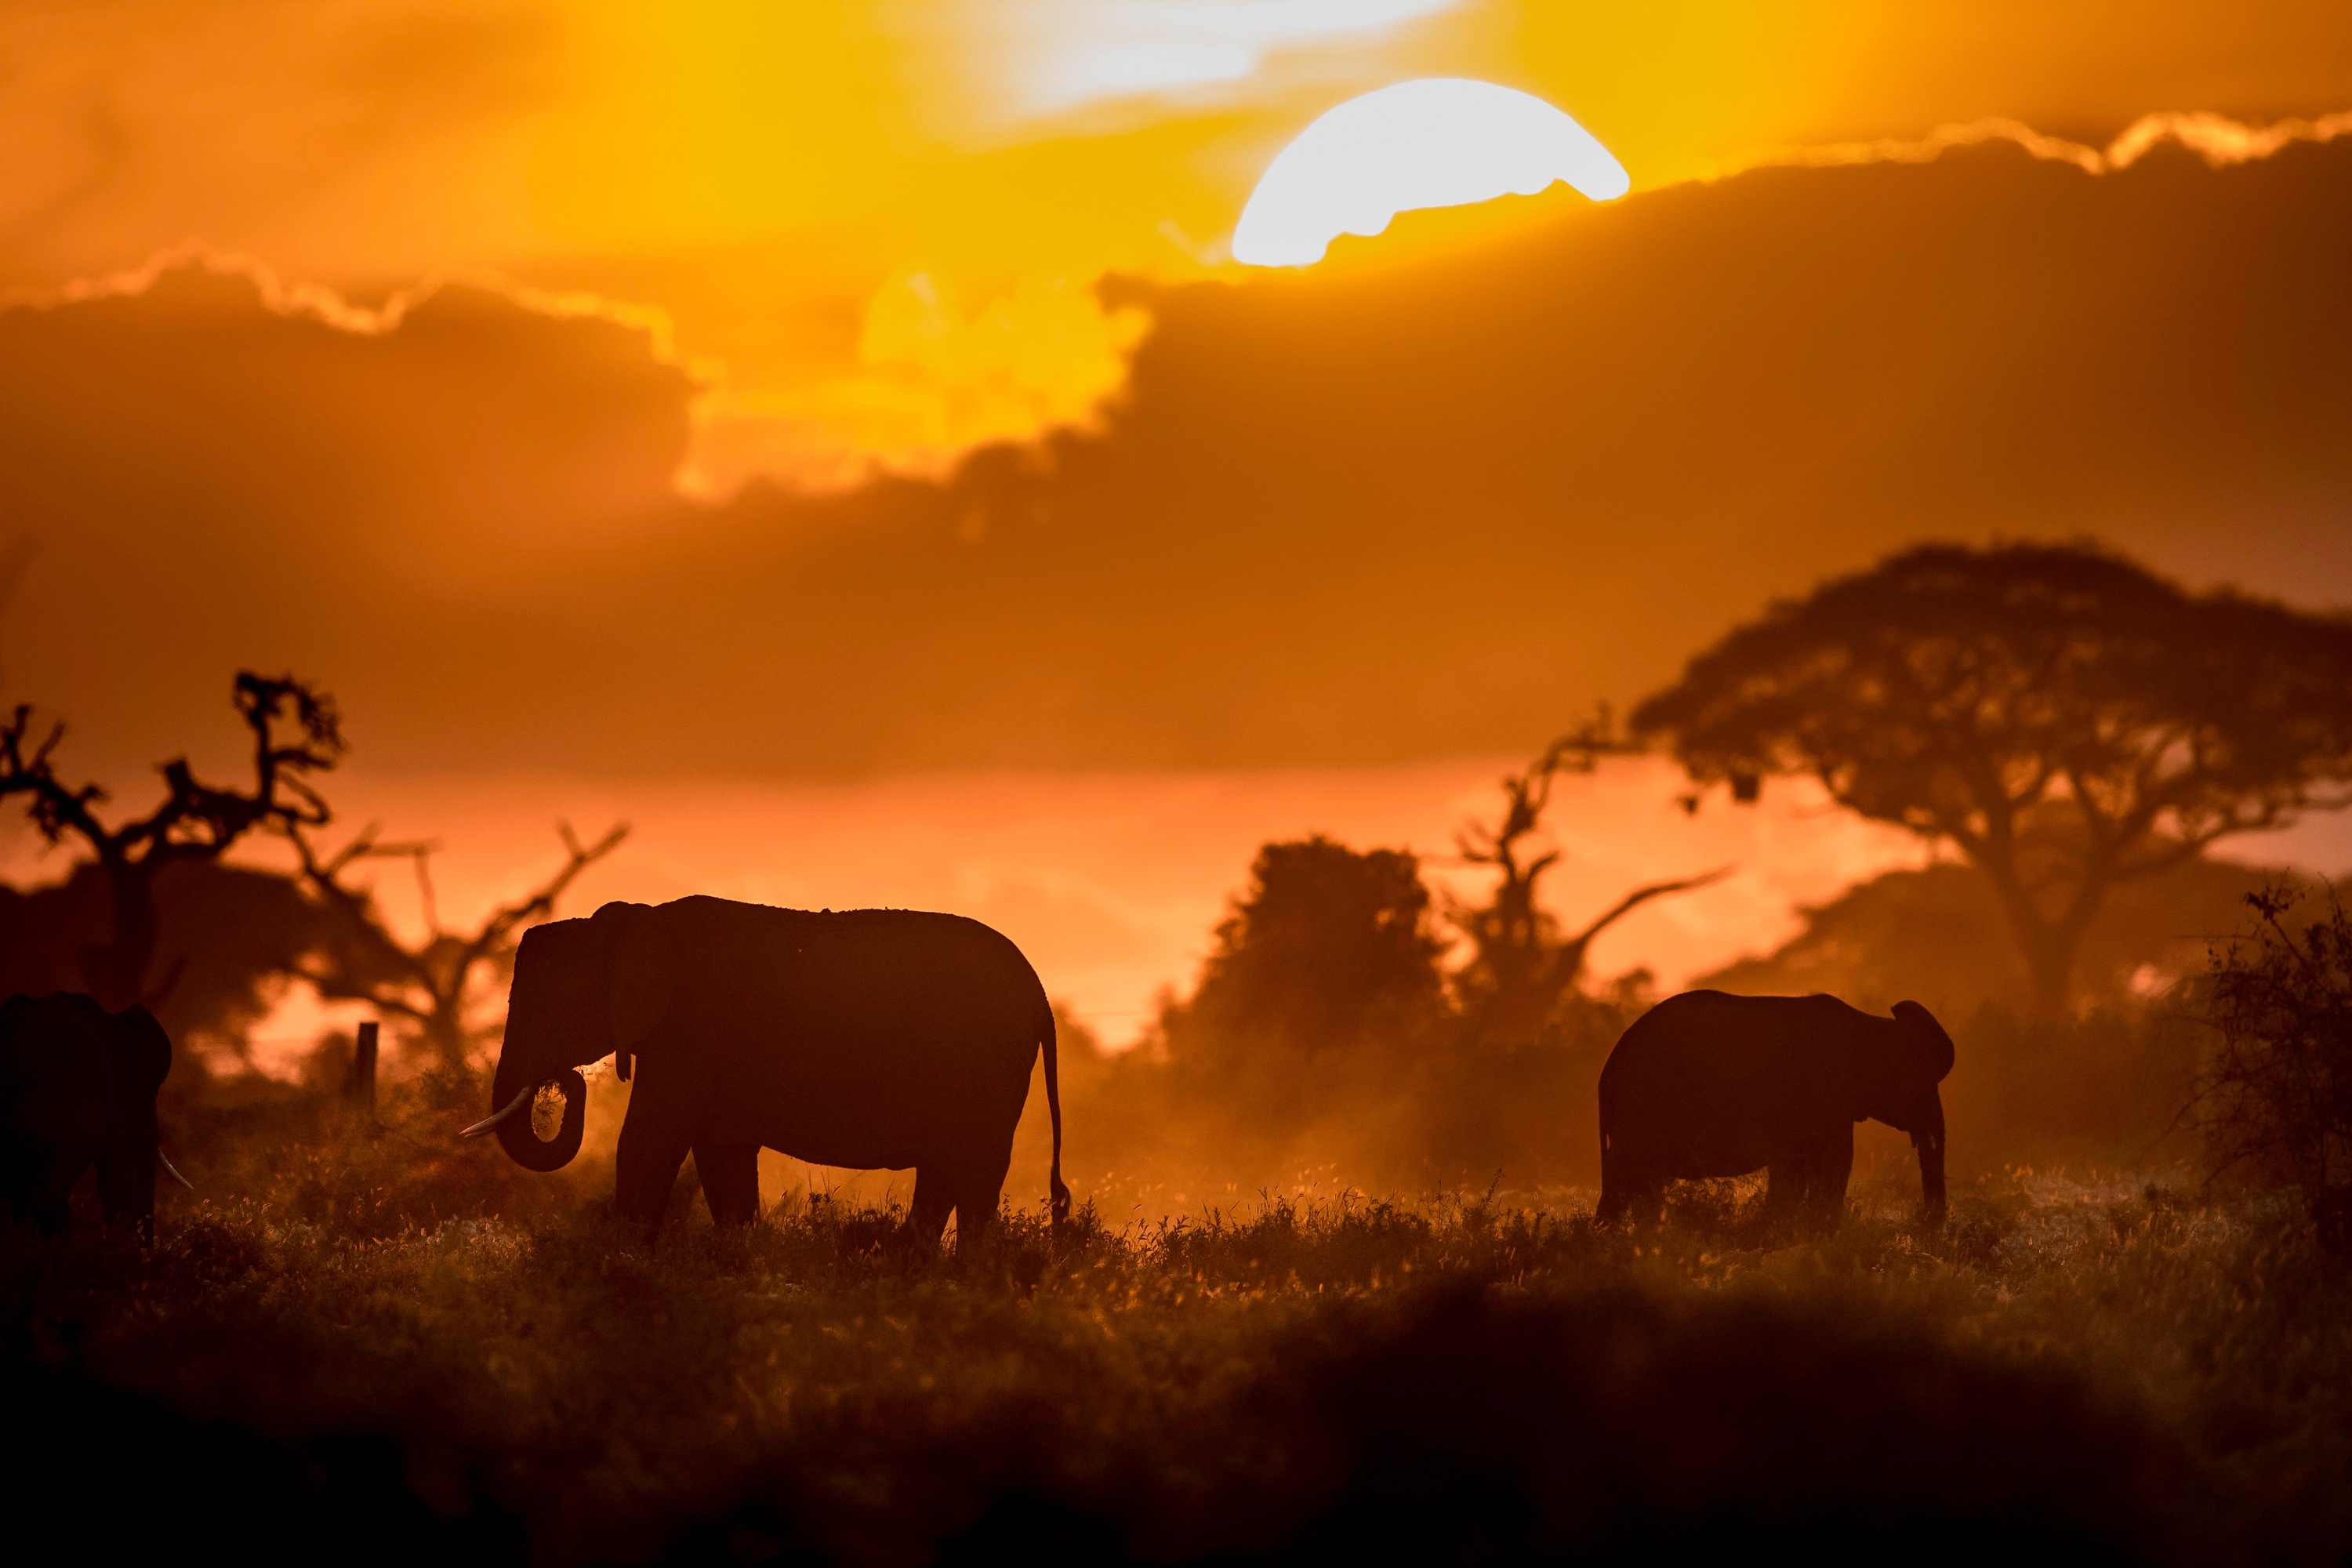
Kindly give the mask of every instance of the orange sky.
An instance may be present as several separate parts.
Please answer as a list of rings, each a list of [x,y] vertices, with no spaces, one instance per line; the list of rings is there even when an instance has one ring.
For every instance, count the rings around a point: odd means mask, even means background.
[[[1991,115],[2100,142],[2149,110],[2209,110],[2257,121],[2352,107],[2352,12],[2325,0],[2089,0],[2058,8],[2015,0],[1850,0],[1624,6],[1558,0],[824,0],[680,5],[655,0],[248,0],[240,4],[36,0],[0,10],[0,283],[53,285],[120,268],[187,239],[258,258],[288,279],[379,294],[442,272],[481,272],[656,310],[676,326],[671,350],[706,382],[688,482],[721,491],[753,472],[840,483],[872,458],[921,468],[978,440],[1084,419],[1118,387],[1147,319],[1099,308],[1088,289],[1107,270],[1179,279],[1214,260],[1259,169],[1309,117],[1351,93],[1415,74],[1472,74],[1538,92],[1580,117],[1648,188],[1709,174],[1776,148],[1921,133]]]
[[[2094,153],[2156,112],[2339,125],[2352,103],[2352,9],[2319,3],[1503,5],[1496,0],[890,0],[860,5],[54,2],[0,8],[0,543],[36,551],[0,621],[0,689],[74,721],[64,765],[144,799],[144,768],[184,749],[218,771],[236,762],[225,695],[236,668],[299,668],[342,699],[355,746],[344,816],[446,840],[454,908],[527,881],[555,816],[630,816],[641,832],[589,892],[970,905],[1034,949],[1050,984],[1121,1037],[1159,983],[1181,983],[1257,841],[1312,828],[1436,852],[1495,774],[1607,700],[1630,702],[1762,603],[1922,538],[2095,537],[2197,585],[2227,581],[2318,606],[2352,601],[2352,136],[2246,150],[2212,120],[2136,159]],[[1299,276],[1234,268],[1219,253],[1264,163],[1317,112],[1364,89],[1440,72],[1526,87],[1576,114],[1632,171],[1634,193],[1603,209],[1567,193],[1411,219]],[[1683,819],[1662,776],[1562,790],[1559,913],[1721,858],[1752,863],[1738,879],[1628,922],[1599,958],[1680,978],[1785,933],[1790,910],[1904,848],[1803,815]],[[1928,157],[1939,130],[1997,118],[2041,153],[2002,141]],[[2324,832],[2283,855],[2339,870],[2344,839]]]

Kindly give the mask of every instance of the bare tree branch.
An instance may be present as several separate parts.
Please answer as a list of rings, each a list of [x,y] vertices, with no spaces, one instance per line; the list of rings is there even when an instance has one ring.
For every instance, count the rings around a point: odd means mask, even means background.
[[[95,783],[71,787],[58,777],[54,757],[67,732],[59,722],[28,752],[33,709],[20,704],[0,731],[0,798],[26,795],[27,815],[52,845],[79,838],[106,873],[112,902],[112,945],[89,956],[89,984],[110,1005],[159,1002],[170,985],[152,983],[159,928],[153,896],[153,880],[163,867],[177,861],[216,861],[243,837],[257,830],[288,831],[325,823],[331,814],[309,776],[335,767],[346,747],[332,699],[293,677],[264,678],[244,671],[235,680],[232,701],[255,738],[253,783],[245,790],[213,786],[199,780],[184,757],[159,768],[166,786],[163,800],[147,816],[108,828],[97,811],[109,796]]]
[[[1538,831],[1560,769],[1590,773],[1603,755],[1624,754],[1633,748],[1619,737],[1604,706],[1582,729],[1555,742],[1524,771],[1500,780],[1507,802],[1501,821],[1494,826],[1473,821],[1456,834],[1456,846],[1467,864],[1495,867],[1502,875],[1485,904],[1473,904],[1448,894],[1444,900],[1447,918],[1471,942],[1471,958],[1454,976],[1454,988],[1480,1037],[1532,1037],[1581,979],[1590,944],[1603,930],[1645,901],[1719,880],[1731,868],[1636,889],[1574,938],[1561,941],[1555,921],[1537,902],[1538,881],[1560,858],[1557,849],[1523,860],[1522,842]]]
[[[468,1019],[485,978],[493,978],[511,958],[524,928],[549,918],[581,873],[618,848],[630,828],[618,823],[593,845],[583,845],[566,823],[556,828],[567,854],[564,865],[524,897],[492,909],[470,934],[454,933],[442,925],[428,865],[438,846],[431,841],[383,842],[373,824],[335,854],[321,858],[299,830],[291,831],[306,884],[321,905],[334,915],[346,941],[316,963],[298,973],[322,999],[362,1002],[412,1021],[427,1047],[446,1067],[463,1068],[476,1039]],[[368,860],[409,859],[418,880],[426,931],[420,943],[404,942],[390,930],[371,888],[356,886],[344,879],[353,866]]]
[[[1735,873],[1737,866],[1726,865],[1705,874],[1645,886],[1628,894],[1574,937],[1561,943],[1552,962],[1557,989],[1564,991],[1580,981],[1591,944],[1603,931],[1640,906],[1658,898],[1712,885]]]

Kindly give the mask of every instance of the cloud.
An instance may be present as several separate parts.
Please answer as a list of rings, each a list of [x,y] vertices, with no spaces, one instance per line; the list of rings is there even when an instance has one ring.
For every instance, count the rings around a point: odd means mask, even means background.
[[[711,388],[697,405],[695,449],[679,475],[686,494],[718,500],[759,478],[805,489],[843,489],[877,474],[938,478],[971,451],[997,441],[1032,442],[1053,433],[1093,431],[1126,386],[1131,359],[1151,324],[1139,303],[1106,304],[1093,280],[1066,276],[1027,275],[973,301],[947,274],[916,269],[887,279],[866,303],[854,365],[813,381],[774,384],[732,381],[716,365],[704,371]],[[1717,179],[1752,169],[1931,163],[1953,152],[2000,142],[2095,175],[2121,172],[2165,147],[2186,149],[2215,168],[2269,158],[2292,146],[2327,142],[2352,132],[2352,112],[2256,125],[2206,112],[2144,115],[2102,148],[2045,134],[2000,118],[1940,127],[1922,137],[1763,150],[1728,164]],[[1303,37],[1339,13],[1279,5],[1207,8],[1181,24],[1206,33],[1227,27],[1234,38]],[[1045,29],[1059,47],[1080,48],[1092,31],[1177,25],[1148,5],[1106,7],[1094,22]],[[1223,242],[1204,248],[1177,232],[1171,240],[1200,267],[1231,260]],[[1348,13],[1365,29],[1392,25],[1418,0],[1398,0],[1393,9]]]
[[[700,385],[648,326],[453,283],[392,308],[299,296],[250,273],[189,267],[0,313],[0,517],[44,543],[0,625],[9,690],[75,719],[74,755],[131,770],[210,733],[234,668],[299,668],[341,695],[364,758],[379,768],[788,777],[940,769],[1354,765],[1528,749],[1602,698],[1634,697],[1764,601],[1919,538],[2098,536],[2195,581],[2233,580],[2312,604],[2352,601],[2352,309],[2336,266],[2352,198],[2352,139],[2220,166],[2173,141],[2099,178],[1996,141],[1922,162],[1777,169],[1631,195],[1609,207],[1530,197],[1524,222],[1475,248],[1421,245],[1446,215],[1407,215],[1392,242],[1343,242],[1311,272],[1177,287],[1106,285],[1098,307],[1151,315],[1122,391],[1088,426],[974,451],[935,478],[881,477],[830,495],[752,486],[721,504],[677,495]],[[1019,381],[972,307],[930,316],[913,282],[875,341]]]
[[[962,0],[960,31],[990,46],[1001,62],[993,73],[1003,112],[1024,117],[1050,117],[1104,101],[1238,82],[1260,71],[1276,51],[1370,42],[1409,24],[1460,8],[1461,0]]]
[[[73,496],[105,514],[84,527],[202,528],[201,510],[215,501],[295,528],[375,535],[392,572],[475,572],[482,550],[551,531],[572,534],[670,507],[689,441],[688,410],[697,379],[675,354],[661,314],[585,295],[549,295],[488,279],[435,278],[370,306],[320,287],[289,282],[256,261],[185,247],[128,271],[0,301],[0,358],[12,372],[0,384],[16,516],[63,524]]]
[[[1089,281],[1026,277],[974,307],[959,299],[952,285],[926,270],[890,279],[866,305],[855,371],[794,389],[719,385],[698,407],[695,454],[680,479],[687,494],[721,500],[756,478],[779,479],[803,489],[838,489],[878,473],[937,478],[971,449],[996,441],[1033,442],[1050,432],[1089,429],[1125,383],[1132,353],[1150,328],[1150,315],[1138,305],[1106,306]]]
[[[245,664],[350,668],[407,641],[420,602],[479,594],[493,621],[524,584],[555,575],[548,559],[677,508],[673,480],[687,454],[694,378],[665,353],[657,323],[600,301],[552,300],[476,282],[438,281],[371,306],[283,281],[253,263],[189,252],[0,309],[0,510],[8,534],[41,547],[6,615],[6,676],[22,696],[62,701],[84,725],[83,757],[127,766],[106,744],[109,729],[184,733],[187,720],[221,709],[224,672]],[[486,640],[472,627],[452,653]]]
[[[2011,142],[2038,159],[2071,163],[2087,174],[2104,174],[2129,168],[2153,151],[2169,144],[2186,149],[2216,168],[2270,157],[2295,143],[2325,143],[2352,133],[2352,110],[2254,125],[2215,113],[2165,111],[2140,116],[2103,148],[2048,135],[2012,119],[1992,118],[1939,127],[1917,140],[1887,139],[1757,150],[1726,163],[1718,178],[1762,167],[1832,167],[1877,163],[1931,163],[1949,151],[1997,141]]]

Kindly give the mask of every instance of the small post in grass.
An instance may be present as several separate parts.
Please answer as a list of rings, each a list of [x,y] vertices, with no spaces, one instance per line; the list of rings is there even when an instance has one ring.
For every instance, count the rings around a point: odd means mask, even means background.
[[[372,1111],[374,1104],[379,1032],[378,1021],[367,1021],[358,1025],[353,1057],[345,1089],[346,1100]]]

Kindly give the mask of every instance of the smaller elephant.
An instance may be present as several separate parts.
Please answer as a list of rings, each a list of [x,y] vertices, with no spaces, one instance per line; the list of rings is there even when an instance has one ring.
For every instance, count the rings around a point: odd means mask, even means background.
[[[58,993],[38,999],[18,995],[0,1005],[0,1191],[18,1221],[32,1220],[47,1236],[61,1235],[68,1226],[68,1195],[86,1172],[96,1165],[101,1206],[110,1232],[134,1228],[142,1242],[152,1240],[155,1181],[160,1155],[155,1101],[171,1065],[173,1047],[163,1028],[143,1005],[112,1013],[87,994]]]
[[[1919,1161],[1927,1220],[1939,1225],[1945,1213],[1945,1121],[1938,1086],[1955,1063],[1952,1039],[1926,1007],[1911,1000],[1895,1004],[1891,1018],[1866,1014],[1832,996],[1749,997],[1700,990],[1669,998],[1635,1021],[1620,1038],[1601,1072],[1598,1092],[1603,1182],[1597,1216],[1602,1223],[1657,1217],[1666,1181],[1769,1172],[1765,1211],[1780,1219],[1799,1211],[1832,1230],[1841,1222],[1853,1163],[1853,1123],[1872,1118],[1910,1133]]]

